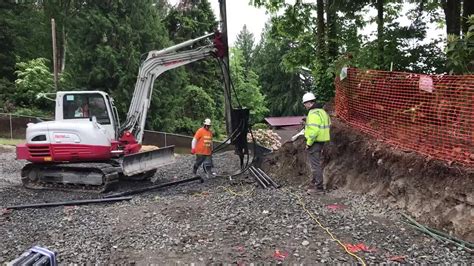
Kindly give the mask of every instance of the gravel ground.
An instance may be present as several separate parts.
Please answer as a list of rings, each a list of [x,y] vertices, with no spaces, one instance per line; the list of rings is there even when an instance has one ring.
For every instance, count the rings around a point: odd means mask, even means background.
[[[288,186],[278,189],[260,189],[250,178],[240,177],[232,180],[221,178],[206,179],[204,183],[194,182],[158,191],[143,193],[126,202],[80,206],[17,210],[10,213],[3,211],[0,217],[0,264],[10,261],[35,244],[57,251],[60,263],[95,264],[123,263],[203,264],[212,263],[276,263],[282,261],[286,263],[357,263],[356,259],[345,252],[343,248],[326,233],[308,213],[309,212],[343,243],[357,244],[362,243],[373,250],[369,252],[360,251],[355,253],[368,263],[390,263],[393,256],[404,256],[406,263],[472,263],[472,256],[461,250],[443,245],[402,224],[399,214],[367,196],[338,190],[319,196],[305,194],[303,188]],[[66,199],[96,198],[100,195],[52,191],[35,191],[22,188],[19,182],[19,172],[23,163],[14,161],[14,152],[3,149],[0,153],[0,206],[28,203],[62,201]],[[193,156],[179,156],[175,164],[158,171],[154,178],[157,183],[190,177]],[[237,158],[231,153],[225,153],[215,157],[217,169],[231,171],[237,169]],[[126,190],[133,187],[150,185],[150,182],[138,183],[122,182],[117,190]],[[300,200],[305,203],[307,212],[299,205]]]

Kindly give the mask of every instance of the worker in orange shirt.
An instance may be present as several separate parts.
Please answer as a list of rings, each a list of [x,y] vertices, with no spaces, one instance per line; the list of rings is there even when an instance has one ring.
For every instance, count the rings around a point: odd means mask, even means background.
[[[205,172],[208,174],[212,174],[211,169],[213,166],[212,158],[213,134],[210,129],[211,125],[211,121],[208,117],[204,121],[203,126],[197,130],[192,141],[192,148],[191,153],[196,155],[196,161],[193,167],[193,174],[196,174],[199,167],[202,164]]]

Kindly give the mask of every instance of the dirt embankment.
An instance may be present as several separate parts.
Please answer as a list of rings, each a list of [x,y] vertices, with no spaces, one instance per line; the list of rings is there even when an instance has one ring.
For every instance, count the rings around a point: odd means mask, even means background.
[[[474,169],[469,169],[458,166],[449,166],[442,162],[431,160],[414,152],[405,151],[382,143],[362,133],[358,132],[338,121],[333,121],[332,134],[332,143],[325,148],[324,157],[325,164],[324,177],[326,186],[331,189],[337,188],[355,191],[376,196],[391,206],[403,210],[415,218],[420,222],[455,235],[469,241],[474,241]],[[262,166],[267,172],[280,177],[280,182],[303,186],[308,180],[308,171],[305,161],[305,155],[302,151],[304,146],[303,139],[299,138],[296,142],[284,144],[280,151],[268,156]]]

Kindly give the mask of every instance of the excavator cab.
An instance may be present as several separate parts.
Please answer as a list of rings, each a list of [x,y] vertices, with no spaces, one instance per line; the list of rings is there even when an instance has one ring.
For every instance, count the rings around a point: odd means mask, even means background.
[[[56,102],[55,121],[70,121],[81,122],[89,120],[91,122],[97,123],[105,129],[109,138],[113,140],[118,138],[117,134],[118,134],[119,123],[117,111],[113,104],[113,100],[107,93],[100,91],[66,91],[66,92],[57,92]]]

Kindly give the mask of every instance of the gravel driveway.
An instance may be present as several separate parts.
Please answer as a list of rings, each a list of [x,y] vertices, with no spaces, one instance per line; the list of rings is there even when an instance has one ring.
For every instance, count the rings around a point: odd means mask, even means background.
[[[349,254],[318,225],[317,221],[327,228],[343,244],[364,244],[369,250],[355,253],[367,263],[381,263],[399,261],[411,263],[472,263],[472,256],[455,248],[444,246],[404,225],[396,211],[380,204],[370,197],[337,190],[321,196],[306,195],[300,186],[286,186],[280,189],[260,189],[251,178],[241,177],[230,180],[223,178],[207,179],[204,183],[196,182],[134,196],[131,201],[115,203],[80,206],[17,210],[10,213],[4,210],[0,216],[0,264],[10,261],[35,244],[57,251],[60,263],[94,263],[103,264],[118,263],[161,264],[254,263],[357,263],[357,259]],[[2,149],[0,153],[0,207],[17,204],[61,201],[71,199],[96,198],[100,195],[52,191],[35,191],[22,188],[18,180],[22,163],[14,160],[14,151]],[[175,164],[158,171],[155,177],[157,183],[190,177],[193,156],[179,156]],[[231,152],[216,156],[215,161],[218,170],[235,170],[237,159]],[[130,183],[123,182],[117,190],[126,190],[134,187],[150,185],[150,183]],[[301,207],[300,202],[305,203],[306,210]]]

